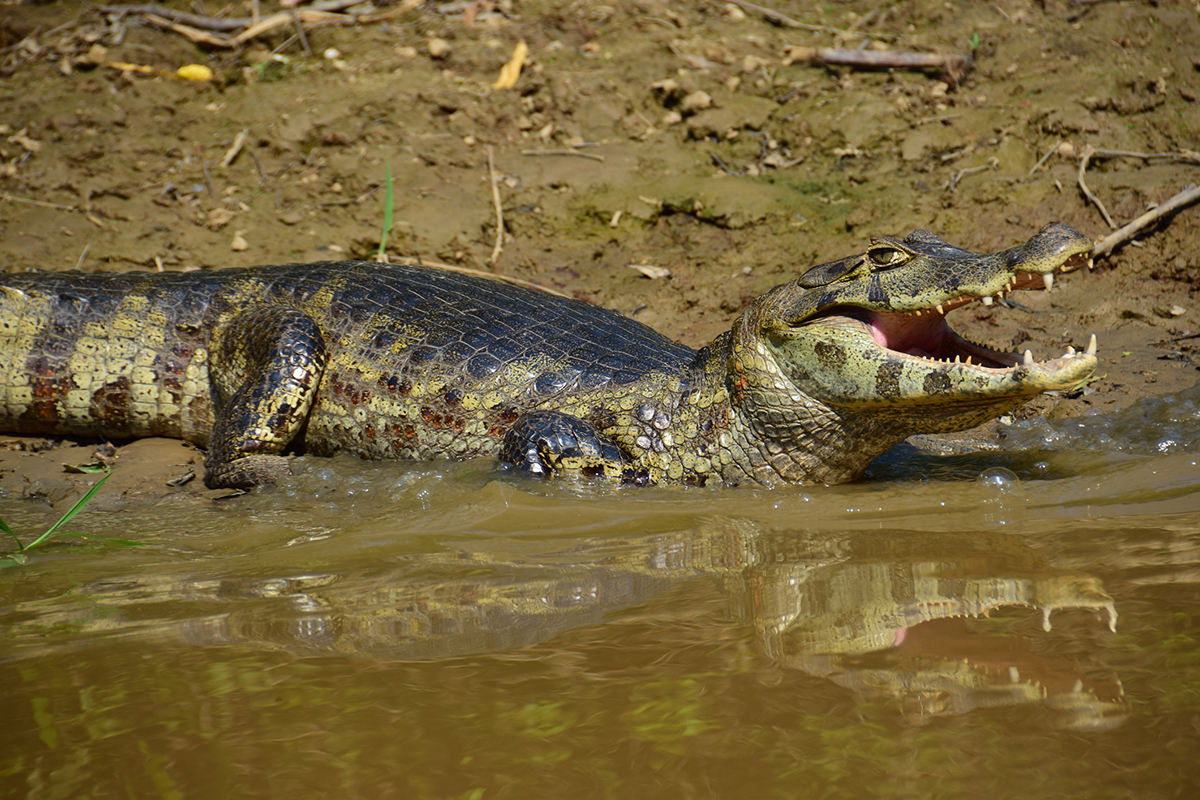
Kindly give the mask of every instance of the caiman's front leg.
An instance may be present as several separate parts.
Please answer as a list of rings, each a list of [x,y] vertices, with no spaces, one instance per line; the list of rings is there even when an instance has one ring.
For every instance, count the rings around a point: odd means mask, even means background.
[[[587,421],[556,411],[536,411],[521,416],[507,432],[501,444],[499,459],[541,477],[569,474],[581,476],[614,478],[626,482],[643,483],[648,480],[647,470],[635,468],[629,457],[617,443],[605,436]]]
[[[280,454],[302,428],[314,400],[326,361],[325,343],[317,324],[303,312],[280,307],[264,306],[242,312],[216,329],[209,355],[209,374],[215,390],[215,418],[205,463],[205,484],[210,488],[245,488],[265,483],[274,483],[278,476],[291,474],[286,459]]]

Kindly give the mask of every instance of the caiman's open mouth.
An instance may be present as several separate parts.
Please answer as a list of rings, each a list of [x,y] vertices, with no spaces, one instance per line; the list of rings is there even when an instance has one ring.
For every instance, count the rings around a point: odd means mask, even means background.
[[[1000,352],[964,339],[946,325],[945,314],[974,302],[990,305],[1016,290],[1052,288],[1054,273],[1068,271],[1086,262],[1092,247],[1090,239],[1062,225],[1047,226],[1021,246],[991,254],[975,254],[952,246],[927,231],[915,232],[903,240],[879,239],[865,254],[811,268],[793,286],[805,291],[795,300],[784,291],[780,300],[794,309],[777,314],[788,322],[773,334],[786,348],[779,360],[796,390],[829,406],[844,409],[872,409],[902,422],[909,433],[964,430],[1043,392],[1068,389],[1091,377],[1097,365],[1095,337],[1082,352],[1068,346],[1063,354],[1039,362],[1028,349],[1022,354]]]
[[[1041,274],[1018,271],[1012,281],[994,295],[978,297],[964,295],[953,298],[923,311],[905,312],[885,312],[845,306],[830,309],[819,318],[842,316],[856,320],[864,325],[877,345],[895,354],[928,361],[975,366],[987,370],[1010,370],[1020,365],[1029,366],[1037,364],[1030,350],[1026,350],[1023,356],[994,350],[963,338],[947,325],[943,316],[952,310],[977,301],[988,307],[1012,291],[1028,289],[1050,289],[1053,284],[1053,273]],[[1060,270],[1066,272],[1086,261],[1086,256],[1076,256],[1064,263]],[[1085,352],[1089,357],[1096,354],[1096,340],[1093,334]],[[1077,351],[1069,345],[1062,357],[1076,356]]]

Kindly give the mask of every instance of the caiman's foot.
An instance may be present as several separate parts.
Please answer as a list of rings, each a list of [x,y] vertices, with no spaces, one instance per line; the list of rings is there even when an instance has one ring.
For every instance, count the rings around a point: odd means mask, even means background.
[[[210,489],[248,489],[260,485],[277,483],[278,479],[293,475],[287,457],[275,455],[250,455],[230,461],[218,462],[210,455],[205,462],[205,485]]]
[[[625,453],[615,442],[601,434],[594,426],[576,417],[553,411],[537,411],[522,416],[505,435],[501,445],[500,460],[542,477],[570,474],[586,477],[601,477],[617,479],[625,482],[640,483],[648,480],[644,470],[636,470]]]
[[[280,455],[302,428],[314,400],[328,355],[317,323],[297,310],[266,305],[252,306],[217,328],[209,356],[209,370],[216,392],[213,429],[208,444],[205,484],[210,488],[246,488],[276,482],[279,477],[292,474],[286,458]]]

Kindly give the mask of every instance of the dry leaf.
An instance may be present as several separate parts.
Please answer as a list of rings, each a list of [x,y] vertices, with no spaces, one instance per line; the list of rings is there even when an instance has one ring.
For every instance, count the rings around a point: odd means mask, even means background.
[[[235,215],[232,211],[222,208],[218,208],[210,211],[207,215],[205,224],[211,230],[215,231],[219,230],[231,221]]]
[[[515,86],[519,78],[528,53],[528,46],[524,41],[520,41],[516,46],[509,62],[502,67],[499,77],[493,85],[492,89],[509,89]]]
[[[124,62],[107,62],[105,66],[125,72],[133,72],[143,74],[156,74],[157,71],[152,67],[144,65],[133,64]]]
[[[626,265],[638,271],[648,278],[653,279],[664,279],[672,276],[668,268],[653,265],[633,264]]]
[[[27,136],[27,128],[23,128],[12,136],[8,138],[8,142],[19,145],[27,151],[35,153],[40,151],[42,147],[42,143]]]

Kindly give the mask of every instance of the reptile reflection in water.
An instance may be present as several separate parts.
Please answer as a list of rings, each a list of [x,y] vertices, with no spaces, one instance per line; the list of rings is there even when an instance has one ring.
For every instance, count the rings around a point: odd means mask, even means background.
[[[1097,612],[1115,632],[1117,613],[1112,599],[1098,580],[1083,573],[1056,569],[1020,537],[1006,534],[880,533],[845,536],[831,552],[824,541],[779,542],[779,551],[790,554],[782,559],[763,559],[745,571],[742,618],[752,620],[766,652],[781,665],[830,679],[862,698],[902,698],[906,712],[915,718],[964,713],[976,708],[1044,702],[1061,713],[1059,721],[1066,726],[1089,729],[1110,727],[1123,721],[1129,711],[1119,680],[1083,675],[1074,661],[1039,655],[1027,637],[974,632],[969,621],[1005,607],[1031,607],[1042,612],[1042,628],[1049,633],[1052,613],[1070,609]]]
[[[302,656],[350,654],[385,662],[444,659],[501,652],[540,643],[568,630],[601,625],[612,612],[642,605],[682,582],[715,577],[734,620],[752,628],[765,654],[780,666],[829,679],[862,699],[899,698],[903,710],[921,719],[989,706],[1046,702],[1062,725],[1094,729],[1121,723],[1128,711],[1119,683],[1094,664],[1035,654],[1030,637],[971,632],[964,620],[1010,606],[1029,606],[1049,615],[1070,609],[1097,612],[1115,628],[1114,603],[1099,581],[1083,573],[1056,568],[1017,535],[968,533],[842,532],[827,536],[758,531],[746,521],[714,518],[697,530],[624,536],[534,539],[486,538],[447,543],[443,551],[409,556],[405,565],[377,571],[195,580],[179,575],[113,577],[80,590],[90,603],[78,606],[77,619],[56,606],[51,621],[36,603],[12,609],[11,651],[18,657],[39,655],[52,646],[86,647],[109,635],[283,651]],[[42,633],[50,623],[75,629],[76,634],[45,639]],[[147,619],[147,606],[174,607],[173,618]],[[714,647],[729,640],[713,632]],[[663,625],[676,624],[669,609]],[[177,619],[181,603],[190,616]]]

